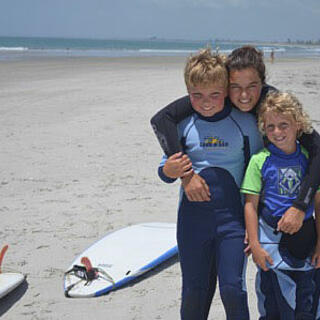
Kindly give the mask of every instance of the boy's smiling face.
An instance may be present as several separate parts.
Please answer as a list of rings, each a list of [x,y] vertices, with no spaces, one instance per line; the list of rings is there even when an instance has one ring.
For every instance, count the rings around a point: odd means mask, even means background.
[[[191,102],[194,109],[204,117],[210,117],[223,110],[224,106],[224,101],[227,95],[227,89],[223,86],[219,84],[210,84],[212,85],[202,86],[201,85],[195,86],[189,86],[188,90]]]
[[[299,126],[294,119],[292,115],[286,115],[282,114],[272,111],[267,111],[264,116],[264,129],[268,140],[281,150],[287,154],[292,153],[296,151],[296,143],[297,137],[299,130]]]

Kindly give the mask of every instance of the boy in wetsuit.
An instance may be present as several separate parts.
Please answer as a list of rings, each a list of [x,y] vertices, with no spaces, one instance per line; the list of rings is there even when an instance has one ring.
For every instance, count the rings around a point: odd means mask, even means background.
[[[259,126],[261,131],[266,134],[269,143],[267,147],[252,157],[247,169],[241,190],[246,195],[245,216],[250,248],[255,262],[260,270],[256,283],[259,309],[261,316],[260,320],[315,320],[312,309],[315,289],[314,276],[314,268],[320,268],[320,239],[316,233],[320,234],[320,190],[316,193],[315,202],[316,224],[314,223],[313,214],[314,207],[313,203],[307,208],[302,229],[292,235],[288,235],[288,229],[283,230],[283,234],[278,232],[284,214],[298,194],[300,184],[308,165],[308,153],[297,141],[297,137],[303,133],[309,134],[312,130],[311,124],[300,103],[293,95],[286,93],[275,92],[268,94],[259,111]]]
[[[222,57],[212,55],[211,51],[207,49],[192,57],[188,61],[185,68],[185,80],[191,103],[196,112],[178,124],[178,134],[183,143],[183,147],[186,154],[182,165],[185,169],[190,168],[189,158],[192,163],[193,170],[184,177],[178,212],[177,238],[182,274],[182,291],[181,320],[206,320],[208,315],[218,276],[220,293],[228,320],[248,320],[249,316],[244,276],[245,274],[246,258],[244,254],[244,220],[239,188],[243,175],[246,162],[251,154],[259,150],[262,146],[262,141],[257,129],[255,118],[251,115],[233,108],[229,103],[225,103],[225,98],[227,94],[228,76]],[[165,155],[158,170],[160,178],[166,182],[173,182],[181,175],[181,171],[177,169],[177,155],[172,155],[168,159]],[[185,191],[195,175],[203,180],[208,188],[208,201],[189,201]]]

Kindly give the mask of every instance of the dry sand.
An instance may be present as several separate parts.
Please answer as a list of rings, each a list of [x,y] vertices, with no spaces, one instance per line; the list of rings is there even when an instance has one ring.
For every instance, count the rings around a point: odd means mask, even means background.
[[[181,284],[179,263],[175,258],[133,284],[99,298],[83,299],[64,298],[62,280],[64,272],[76,255],[96,240],[104,236],[107,232],[132,224],[149,221],[175,222],[178,192],[178,183],[166,185],[157,178],[157,166],[161,157],[161,151],[149,124],[150,117],[160,108],[185,93],[182,72],[185,58],[159,58],[96,59],[78,58],[44,59],[10,62],[0,62],[0,215],[1,219],[0,244],[8,243],[10,247],[5,260],[5,268],[20,271],[27,275],[27,282],[0,302],[0,315],[4,319],[79,319],[130,319],[140,320],[161,319],[172,320],[179,319],[180,291]],[[272,65],[267,64],[269,76],[268,82],[281,89],[288,89],[297,94],[314,120],[320,120],[320,60],[299,60],[277,61]],[[250,259],[247,274],[252,319],[257,319],[257,313],[254,286],[255,268]],[[226,319],[218,294],[213,303],[209,319]]]

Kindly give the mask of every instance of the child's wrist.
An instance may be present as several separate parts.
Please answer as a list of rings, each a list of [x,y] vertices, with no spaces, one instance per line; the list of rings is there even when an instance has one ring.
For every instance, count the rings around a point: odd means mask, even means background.
[[[192,169],[192,172],[190,174],[183,176],[180,177],[182,184],[183,185],[188,184],[191,180],[194,175],[194,171]]]
[[[189,178],[187,177],[192,178],[193,174],[194,176],[194,171],[191,169],[189,170],[186,172],[184,172],[188,174],[186,175],[184,175],[180,176],[180,180],[181,178],[182,180],[187,178]]]
[[[258,249],[262,247],[261,246],[258,240],[254,240],[256,241],[249,241],[250,246],[252,250]]]
[[[177,179],[177,176],[174,175],[172,171],[171,173],[171,170],[167,170],[169,169],[165,166],[167,165],[165,165],[162,170],[163,170],[164,175],[167,177],[171,179]]]

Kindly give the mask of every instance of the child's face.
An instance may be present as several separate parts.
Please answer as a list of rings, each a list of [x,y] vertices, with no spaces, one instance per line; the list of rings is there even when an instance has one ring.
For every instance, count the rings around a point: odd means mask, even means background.
[[[194,109],[203,116],[210,117],[223,110],[224,106],[224,101],[227,95],[227,91],[225,87],[219,84],[213,84],[206,86],[189,86],[188,90],[190,97],[191,102]]]
[[[230,70],[229,77],[229,97],[233,104],[242,111],[245,112],[252,110],[257,103],[260,97],[262,87],[262,83],[258,73],[256,69],[252,68],[247,68],[240,70]]]
[[[286,115],[274,112],[275,111],[267,111],[264,116],[265,123],[264,128],[267,137],[269,141],[284,152],[288,154],[295,152],[296,148],[296,143],[297,135],[299,130],[299,126],[294,119],[292,115]]]

